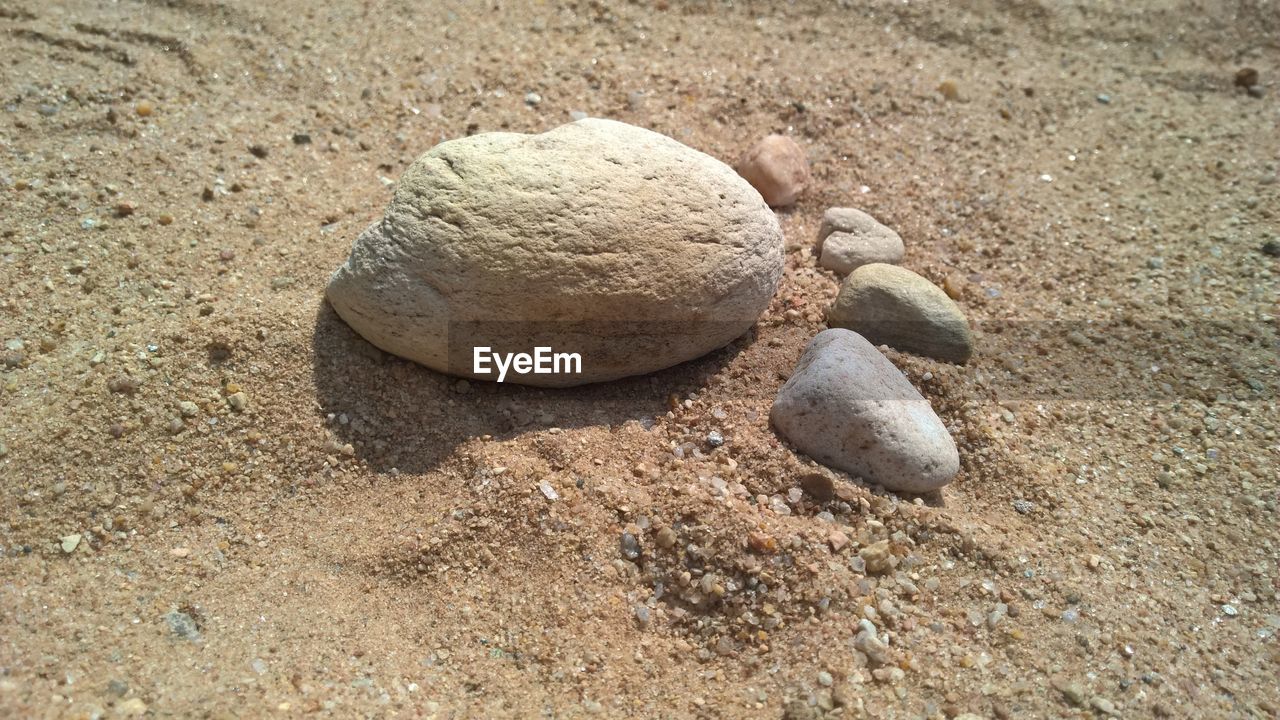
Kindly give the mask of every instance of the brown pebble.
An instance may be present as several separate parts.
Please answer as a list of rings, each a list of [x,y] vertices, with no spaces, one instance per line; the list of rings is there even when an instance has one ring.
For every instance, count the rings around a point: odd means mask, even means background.
[[[753,551],[761,553],[775,553],[778,549],[778,544],[776,539],[766,533],[760,532],[752,532],[748,534],[748,545]]]
[[[138,381],[133,378],[122,375],[113,378],[107,382],[108,389],[113,393],[131,395],[138,389],[139,385]]]
[[[947,296],[953,300],[959,300],[963,297],[964,279],[958,272],[947,275],[943,282],[942,288]]]
[[[149,101],[142,101],[136,104],[135,109],[136,114],[141,117],[148,117],[152,115],[154,111],[154,107]]]
[[[946,101],[957,101],[960,97],[957,85],[954,81],[948,80],[941,82],[937,89]]]
[[[165,226],[172,224],[174,220],[173,216],[169,214],[161,214],[157,219],[157,221],[160,225]]]
[[[1234,86],[1248,88],[1259,85],[1260,81],[1260,75],[1257,69],[1250,67],[1245,67],[1238,70],[1234,77]]]
[[[136,206],[130,202],[125,201],[118,203],[115,207],[115,212],[116,216],[121,218],[128,217],[134,214],[136,210]]]
[[[810,177],[809,165],[804,150],[790,137],[774,134],[764,137],[741,157],[734,169],[759,192],[767,204],[773,207],[785,206],[794,203],[806,186]]]
[[[828,475],[818,472],[803,475],[798,481],[800,488],[806,493],[820,502],[826,502],[832,500],[835,496],[835,483]]]
[[[254,156],[260,159],[266,158],[270,152],[265,146],[259,144],[249,145],[249,152]]]

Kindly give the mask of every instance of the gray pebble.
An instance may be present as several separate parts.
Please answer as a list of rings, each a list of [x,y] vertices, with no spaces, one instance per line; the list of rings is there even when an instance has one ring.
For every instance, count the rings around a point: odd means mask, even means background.
[[[173,610],[165,615],[164,617],[172,632],[179,637],[193,641],[198,641],[201,637],[196,621],[188,614],[177,610]]]
[[[623,555],[630,560],[635,560],[641,555],[641,549],[638,539],[631,532],[623,532],[620,539],[620,548]]]
[[[902,260],[905,250],[901,237],[894,231],[862,211],[852,208],[830,208],[824,215],[819,235],[820,265],[842,275],[846,275],[861,266],[874,263],[898,264]]]
[[[848,330],[832,329],[820,333],[808,344],[792,375],[779,392],[770,414],[774,428],[800,451],[829,466],[849,472],[891,490],[920,493],[932,491],[948,483],[959,470],[959,456],[953,439],[928,403],[902,375],[898,369],[862,336]]]

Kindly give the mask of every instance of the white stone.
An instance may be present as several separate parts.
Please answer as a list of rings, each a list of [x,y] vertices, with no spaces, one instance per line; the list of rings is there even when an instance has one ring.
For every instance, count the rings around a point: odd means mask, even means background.
[[[368,227],[356,240],[349,258],[331,278],[326,295],[338,314],[366,339],[384,350],[455,375],[492,379],[472,371],[474,347],[489,347],[493,353],[529,353],[539,346],[581,355],[581,374],[508,375],[507,382],[563,387],[661,370],[723,346],[750,328],[769,303],[783,270],[782,237],[777,219],[752,188],[724,163],[656,133],[614,121],[587,118],[538,135],[492,132],[440,144],[419,158],[402,176],[383,218]]]
[[[877,263],[897,264],[901,262],[905,251],[902,239],[895,231],[882,224],[868,214],[853,208],[830,208],[824,215],[818,239],[820,253],[820,266],[845,276],[862,265]]]

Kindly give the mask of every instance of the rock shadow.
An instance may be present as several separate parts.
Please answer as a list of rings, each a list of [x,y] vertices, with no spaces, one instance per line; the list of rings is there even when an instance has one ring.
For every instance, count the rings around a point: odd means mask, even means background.
[[[590,426],[618,426],[633,420],[646,425],[668,411],[667,400],[672,393],[682,396],[698,388],[756,339],[755,327],[724,348],[666,370],[641,376],[569,388],[538,388],[514,384],[469,380],[467,389],[460,391],[458,379],[384,352],[363,339],[342,320],[327,302],[321,299],[316,315],[312,343],[312,363],[317,406],[339,443],[352,445],[357,455],[376,471],[429,472],[449,457],[456,446],[472,438],[488,435],[501,440],[554,427],[568,429]]]

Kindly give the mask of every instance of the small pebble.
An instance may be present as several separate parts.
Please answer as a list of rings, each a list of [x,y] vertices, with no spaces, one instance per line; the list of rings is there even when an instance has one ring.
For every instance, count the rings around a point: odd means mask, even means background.
[[[177,406],[182,417],[187,418],[195,417],[200,412],[199,407],[196,403],[189,401],[181,401]]]
[[[243,391],[233,393],[227,396],[227,402],[234,411],[240,412],[246,409],[247,405],[247,397]]]
[[[944,99],[948,101],[957,101],[960,97],[957,84],[951,80],[946,80],[939,84],[937,89]]]
[[[634,560],[640,557],[641,551],[640,545],[638,539],[631,532],[622,532],[620,539],[620,548],[623,555],[630,560]]]
[[[312,139],[310,135],[306,133],[296,133],[292,135],[292,142],[296,145],[306,145],[311,143]]]
[[[896,567],[897,559],[890,551],[889,540],[882,540],[859,550],[859,557],[864,561],[867,574],[884,574]]]
[[[1090,701],[1090,705],[1097,711],[1105,715],[1112,716],[1117,714],[1117,709],[1113,702],[1101,696],[1096,696]]]
[[[873,668],[888,664],[891,660],[889,647],[874,634],[864,629],[856,635],[853,646],[866,657]]]
[[[200,633],[196,621],[187,613],[177,610],[173,610],[165,615],[164,618],[172,633],[184,639],[195,641],[200,640]]]
[[[779,548],[777,540],[773,537],[763,532],[755,531],[748,533],[747,540],[748,547],[755,552],[770,554],[777,552]]]
[[[1058,688],[1062,695],[1071,704],[1077,706],[1081,706],[1085,703],[1086,693],[1082,686],[1073,683],[1063,685]]]
[[[953,300],[960,300],[963,296],[963,290],[965,283],[963,276],[959,273],[951,273],[944,278],[942,288],[946,295]]]
[[[828,502],[835,498],[835,481],[828,475],[819,471],[802,476],[798,481],[800,488],[809,495],[820,502]]]
[[[70,534],[60,538],[60,545],[63,552],[68,554],[74,552],[80,543],[83,535],[77,534]]]
[[[707,442],[712,447],[720,447],[724,444],[725,440],[723,435],[720,431],[712,430],[707,434]]]
[[[148,117],[152,115],[154,111],[154,106],[149,101],[141,101],[135,105],[135,111],[138,116],[143,117]]]
[[[1234,86],[1248,88],[1260,85],[1260,74],[1257,69],[1250,67],[1245,67],[1240,69],[1235,73],[1234,80]]]
[[[524,102],[531,107],[535,107],[542,102],[542,98],[537,92],[528,92],[524,97]]]
[[[902,239],[894,230],[882,224],[870,215],[854,208],[831,208],[824,213],[818,236],[820,254],[819,265],[844,276],[861,266],[874,263],[884,263],[895,264],[901,262],[905,251]]]
[[[804,150],[790,137],[773,134],[762,139],[741,156],[734,169],[759,192],[766,203],[772,207],[790,206],[800,196],[810,179],[809,163]]]
[[[559,499],[559,496],[556,490],[545,480],[541,480],[538,484],[539,489],[546,499],[550,501],[555,501]]]

